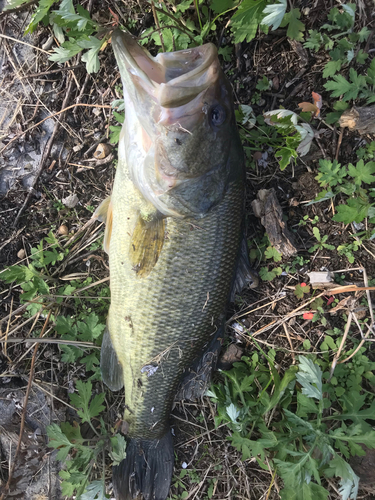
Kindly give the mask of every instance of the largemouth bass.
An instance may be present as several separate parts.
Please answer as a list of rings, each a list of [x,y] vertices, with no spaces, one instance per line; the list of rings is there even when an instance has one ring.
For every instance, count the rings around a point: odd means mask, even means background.
[[[216,47],[211,44],[153,57],[136,43],[129,34],[116,30],[112,37],[112,45],[122,78],[125,106],[125,119],[120,136],[118,165],[111,197],[98,208],[96,217],[106,221],[104,247],[109,255],[111,302],[101,355],[103,381],[113,390],[125,389],[124,425],[127,438],[126,459],[113,469],[113,485],[118,500],[129,500],[139,496],[147,500],[164,500],[168,495],[172,476],[174,455],[169,420],[172,405],[181,380],[185,376],[185,393],[193,397],[202,393],[208,381],[213,351],[222,333],[225,308],[234,285],[237,266],[243,280],[247,266],[239,265],[243,223],[245,174],[242,148],[236,126],[230,85],[220,67]]]

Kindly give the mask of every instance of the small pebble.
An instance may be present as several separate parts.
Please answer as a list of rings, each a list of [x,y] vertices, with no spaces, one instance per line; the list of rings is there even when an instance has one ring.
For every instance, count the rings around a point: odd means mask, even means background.
[[[26,255],[26,253],[24,249],[23,248],[19,250],[17,254],[17,257],[20,259],[24,259]]]
[[[64,236],[68,235],[69,231],[68,232],[68,227],[65,225],[61,225],[58,230],[58,234],[62,236]]]
[[[108,156],[111,152],[112,148],[109,144],[104,143],[100,143],[97,147],[93,155],[95,159],[103,159]]]
[[[73,208],[79,203],[79,199],[77,195],[76,194],[72,194],[67,197],[62,199],[62,203],[68,208]]]

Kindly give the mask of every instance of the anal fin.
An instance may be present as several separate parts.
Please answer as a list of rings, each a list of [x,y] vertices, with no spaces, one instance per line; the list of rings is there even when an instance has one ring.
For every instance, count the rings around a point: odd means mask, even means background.
[[[101,369],[101,373],[103,381],[112,391],[117,391],[121,389],[124,385],[123,376],[123,370],[113,346],[107,326],[104,331],[103,339],[101,349],[100,363]]]
[[[139,215],[132,236],[130,248],[130,260],[133,267],[138,276],[142,278],[146,277],[149,274],[156,264],[158,260],[164,243],[165,231],[165,219],[157,214],[150,220],[144,220],[140,213]]]
[[[221,349],[224,336],[224,324],[222,324],[214,334],[204,349],[203,353],[194,361],[189,369],[183,374],[179,388],[175,398],[176,401],[183,400],[195,401],[205,394],[208,387],[211,382],[212,374],[216,366],[219,355]]]
[[[259,280],[257,273],[252,269],[250,263],[248,254],[247,241],[246,237],[244,235],[242,242],[239,253],[237,266],[236,273],[234,279],[230,296],[230,302],[234,302],[235,296],[236,294],[241,292],[248,284],[250,288],[255,288],[258,286]]]

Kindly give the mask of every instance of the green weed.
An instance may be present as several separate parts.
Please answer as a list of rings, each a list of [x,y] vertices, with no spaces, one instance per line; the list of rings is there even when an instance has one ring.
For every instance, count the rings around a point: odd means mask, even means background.
[[[319,173],[316,178],[324,190],[318,194],[317,198],[312,203],[314,203],[332,198],[339,194],[346,195],[346,203],[336,206],[337,212],[332,218],[333,220],[347,224],[354,222],[360,223],[368,216],[370,224],[375,222],[375,203],[371,201],[375,196],[374,188],[371,187],[367,188],[367,185],[371,186],[375,181],[375,162],[371,161],[366,163],[361,159],[357,162],[355,166],[351,163],[347,166],[343,166],[335,160],[333,162],[329,159],[321,159],[319,162]]]
[[[77,391],[69,395],[72,404],[77,410],[77,414],[80,420],[72,425],[64,421],[60,425],[52,424],[46,428],[50,447],[58,450],[57,459],[64,463],[64,468],[59,474],[62,479],[61,487],[63,495],[70,497],[74,495],[80,500],[108,499],[105,488],[105,457],[107,453],[113,464],[118,465],[126,456],[126,445],[125,438],[119,433],[114,435],[108,431],[101,415],[105,409],[103,404],[105,397],[104,393],[93,395],[93,388],[91,382],[77,381],[76,386]],[[90,482],[94,466],[102,462],[102,470],[101,479]],[[88,424],[92,431],[92,438],[82,437],[81,427],[84,422]]]
[[[108,309],[109,287],[105,286],[96,291],[95,299],[90,298],[91,291],[87,290],[79,291],[92,284],[92,278],[88,277],[83,281],[71,280],[60,285],[57,279],[53,277],[53,270],[55,265],[62,262],[69,254],[69,250],[61,246],[57,239],[51,231],[48,236],[42,239],[36,247],[32,248],[30,257],[31,263],[27,265],[13,265],[0,273],[0,280],[20,286],[23,291],[20,296],[20,303],[28,303],[25,314],[30,317],[38,313],[41,309],[53,307],[57,309],[68,301],[72,301],[79,313],[72,317],[65,315],[51,315],[55,330],[59,337],[71,345],[62,344],[60,348],[62,352],[62,361],[69,363],[78,361],[84,365],[90,379],[95,380],[100,379],[99,356],[99,351],[95,346],[100,347],[102,335],[105,325],[105,319]],[[93,347],[86,346],[83,348],[73,345],[78,342],[93,342]],[[97,250],[99,244],[95,242],[91,246]],[[95,311],[91,308],[95,304]],[[93,351],[87,354],[88,349]]]
[[[317,241],[317,243],[310,248],[308,252],[312,253],[318,250],[323,250],[325,249],[330,250],[334,250],[335,248],[334,246],[326,243],[327,239],[328,239],[328,235],[321,236],[319,228],[315,227],[313,229],[313,233]]]
[[[338,384],[344,382],[343,375],[363,378],[359,363],[355,367],[344,364],[340,365],[338,376],[329,382],[328,357],[318,362],[303,356],[298,356],[298,365],[290,367],[281,378],[275,367],[275,351],[271,350],[266,354],[258,347],[261,355],[256,352],[250,357],[243,357],[241,363],[235,363],[233,369],[223,373],[223,382],[213,385],[207,394],[217,406],[216,427],[225,423],[231,432],[227,439],[242,455],[243,461],[255,457],[261,469],[268,470],[268,464],[283,480],[284,486],[280,493],[282,499],[293,499],[298,490],[298,498],[327,499],[329,494],[324,485],[325,478],[337,477],[340,482],[340,492],[343,499],[356,498],[358,490],[358,478],[347,461],[352,455],[365,455],[361,444],[375,448],[375,434],[370,424],[375,408],[373,394],[360,388],[359,392]],[[373,369],[373,364],[367,360],[365,367],[367,373]],[[349,372],[354,369],[355,375]]]

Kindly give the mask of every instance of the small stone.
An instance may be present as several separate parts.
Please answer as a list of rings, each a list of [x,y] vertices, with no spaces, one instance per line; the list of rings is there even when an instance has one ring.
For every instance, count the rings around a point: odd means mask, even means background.
[[[18,251],[17,256],[20,259],[24,259],[26,257],[26,253],[24,249],[22,248]]]
[[[62,198],[62,203],[68,208],[73,208],[78,204],[79,200],[78,196],[76,194],[72,194],[67,197],[63,199]]]
[[[54,37],[51,35],[47,40],[42,46],[42,49],[47,51],[48,50],[50,49],[54,41]]]
[[[61,225],[58,229],[58,234],[62,236],[64,236],[68,235],[69,231],[67,226],[65,225]]]
[[[82,143],[80,144],[78,144],[73,147],[73,151],[75,152],[79,152],[84,146],[84,144]]]
[[[112,148],[109,144],[104,143],[100,143],[97,147],[93,155],[95,159],[103,159],[107,157],[111,152]]]

